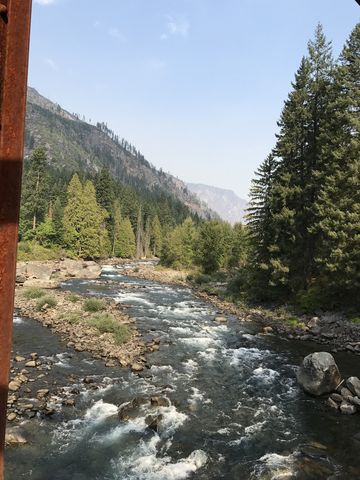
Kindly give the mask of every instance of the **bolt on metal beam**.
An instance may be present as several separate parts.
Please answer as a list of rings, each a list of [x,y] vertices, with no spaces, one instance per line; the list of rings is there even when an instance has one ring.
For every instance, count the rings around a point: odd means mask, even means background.
[[[23,158],[27,83],[30,28],[31,10],[31,0],[0,0],[0,480],[4,480],[4,451],[10,359],[12,342],[12,329],[16,267],[16,258]]]

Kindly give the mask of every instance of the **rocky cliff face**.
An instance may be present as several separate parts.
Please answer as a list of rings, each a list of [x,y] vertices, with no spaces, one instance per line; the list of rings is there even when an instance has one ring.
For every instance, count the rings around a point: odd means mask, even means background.
[[[124,183],[140,191],[157,191],[173,197],[189,207],[191,211],[197,213],[202,217],[210,217],[214,215],[209,208],[202,204],[196,196],[188,190],[185,183],[171,175],[158,170],[145,159],[139,152],[125,144],[104,124],[92,125],[82,120],[76,115],[70,113],[41,95],[34,88],[29,88],[26,122],[25,149],[25,158],[29,157],[34,148],[42,145],[46,147],[50,164],[55,168],[73,170],[83,169],[96,172],[103,167],[107,167],[112,175]]]
[[[187,186],[190,191],[196,194],[201,201],[205,203],[208,207],[214,211],[223,219],[233,224],[235,223],[244,221],[245,210],[247,207],[247,201],[239,197],[232,191],[202,184],[187,183]]]

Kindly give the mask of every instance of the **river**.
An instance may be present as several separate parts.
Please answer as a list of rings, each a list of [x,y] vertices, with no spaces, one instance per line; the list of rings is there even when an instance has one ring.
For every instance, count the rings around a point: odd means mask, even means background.
[[[354,480],[360,478],[360,443],[352,438],[360,429],[360,416],[341,416],[329,408],[323,400],[314,399],[303,393],[296,383],[295,369],[305,355],[320,348],[312,344],[289,341],[259,334],[257,327],[229,315],[225,324],[215,323],[216,310],[213,306],[197,299],[189,289],[127,277],[125,268],[105,267],[102,276],[113,281],[110,285],[99,284],[95,281],[70,280],[62,287],[72,291],[99,297],[111,297],[128,306],[128,311],[146,340],[154,338],[160,339],[160,350],[147,356],[150,368],[138,375],[123,369],[105,367],[102,362],[69,348],[48,330],[33,320],[16,317],[14,325],[14,349],[24,355],[37,350],[51,367],[47,373],[47,382],[80,391],[75,407],[58,407],[59,413],[49,418],[33,418],[22,427],[30,441],[26,446],[6,449],[6,480],[140,480],[221,479],[306,480],[339,479]],[[130,420],[120,421],[117,414],[119,406],[134,399],[151,396],[167,397],[169,403],[155,408],[160,420],[157,431],[147,428],[144,418],[155,409],[147,404],[140,405]],[[358,375],[360,371],[360,358],[347,354],[337,354],[336,359],[344,375]],[[86,384],[81,380],[89,374],[95,380],[94,384]],[[134,285],[133,289],[123,288],[124,281]]]

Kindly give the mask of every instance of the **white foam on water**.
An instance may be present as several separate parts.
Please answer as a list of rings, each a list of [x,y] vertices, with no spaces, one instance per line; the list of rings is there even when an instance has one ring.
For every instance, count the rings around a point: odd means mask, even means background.
[[[230,365],[237,366],[245,360],[248,364],[249,361],[264,359],[263,358],[267,355],[271,353],[267,350],[261,350],[257,348],[249,348],[241,347],[237,349],[228,349],[223,351],[223,354],[230,359]]]
[[[21,317],[17,316],[13,317],[13,324],[20,324],[24,323],[24,321]]]
[[[58,361],[55,362],[54,365],[64,368],[70,368],[71,366],[69,363],[69,358],[67,354],[65,353],[59,353],[61,354],[56,354],[55,356]]]
[[[199,403],[207,404],[212,402],[210,401],[204,401],[204,395],[199,389],[195,387],[191,387],[192,393],[188,400],[189,405],[196,407]]]
[[[208,348],[204,351],[199,351],[198,354],[200,357],[204,359],[207,363],[211,363],[215,360],[218,355],[218,350],[214,348]]]
[[[276,371],[269,368],[265,368],[261,366],[253,370],[253,374],[256,378],[260,378],[263,382],[267,384],[271,384],[275,379],[275,378],[279,377],[279,372]]]
[[[160,423],[161,430],[164,435],[167,436],[173,435],[178,428],[183,425],[188,418],[186,414],[179,412],[174,405],[171,405],[167,407],[159,407],[158,411],[162,416]]]
[[[197,362],[192,359],[188,359],[187,361],[182,362],[187,372],[191,374],[195,373],[198,370],[199,366]]]
[[[222,429],[217,430],[217,434],[218,433],[222,435],[229,435],[231,431],[230,430],[229,428],[220,428]]]
[[[193,333],[192,329],[188,327],[169,327],[169,331],[170,330],[175,333],[179,334],[190,335]]]
[[[242,338],[244,338],[248,340],[253,341],[257,340],[257,336],[255,335],[244,333],[243,335],[242,333]]]
[[[103,272],[112,272],[116,271],[116,268],[112,265],[101,265],[102,271]]]
[[[101,435],[95,435],[92,440],[93,442],[100,443],[106,445],[110,445],[115,443],[121,438],[129,433],[134,432],[143,432],[147,427],[144,417],[140,417],[133,420],[127,422],[116,427],[109,432]]]
[[[155,435],[152,441],[147,443],[141,442],[140,449],[140,456],[136,455],[132,455],[130,459],[120,459],[118,465],[118,471],[120,476],[115,478],[124,478],[140,480],[184,480],[201,468],[206,465],[208,458],[206,453],[201,450],[195,450],[187,457],[176,462],[172,462],[171,457],[167,456],[161,457],[157,456],[157,451],[156,446],[160,439]],[[130,476],[123,477],[124,468],[126,472],[130,471]]]
[[[201,349],[206,349],[210,347],[210,346],[218,343],[217,341],[212,338],[208,336],[200,336],[198,337],[184,338],[180,338],[179,340],[187,345]]]
[[[244,431],[246,435],[253,435],[261,431],[267,422],[265,421],[261,421],[263,422],[258,422],[245,428]]]
[[[282,455],[273,453],[269,453],[259,458],[260,465],[257,465],[252,473],[251,478],[256,479],[265,474],[269,480],[281,480],[282,478],[286,479],[290,476],[294,474],[293,466],[294,462],[294,458],[293,455]]]
[[[171,365],[162,365],[160,366],[156,365],[152,365],[150,369],[151,373],[155,373],[153,374],[160,373],[171,373],[175,371]]]
[[[118,293],[115,299],[117,302],[128,303],[130,303],[129,302],[147,306],[152,308],[156,308],[156,305],[152,302],[151,302],[139,294],[135,293],[125,292],[123,293]]]
[[[118,411],[118,407],[114,404],[106,403],[101,400],[97,401],[94,405],[87,410],[85,414],[84,419],[92,422],[93,423],[98,423],[111,416],[117,415]]]

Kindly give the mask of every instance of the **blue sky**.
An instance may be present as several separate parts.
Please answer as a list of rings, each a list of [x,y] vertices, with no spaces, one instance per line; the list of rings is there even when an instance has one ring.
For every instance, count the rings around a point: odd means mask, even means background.
[[[295,72],[317,23],[321,22],[337,56],[350,32],[360,17],[360,9],[354,0],[33,0],[32,32],[30,58],[29,84],[71,112],[82,114],[93,121],[106,121],[109,127],[138,147],[154,165],[187,181],[203,183],[231,189],[244,198],[247,194],[253,173],[273,146],[277,120]]]

